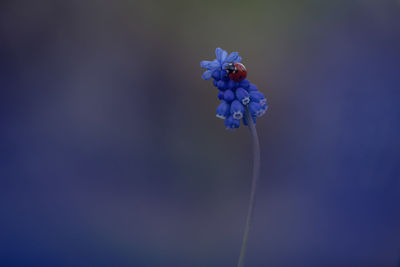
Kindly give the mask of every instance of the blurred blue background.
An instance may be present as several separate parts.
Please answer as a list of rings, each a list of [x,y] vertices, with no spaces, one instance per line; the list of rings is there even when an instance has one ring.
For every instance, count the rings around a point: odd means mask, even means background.
[[[159,0],[139,1],[16,1],[0,2],[0,266],[235,266],[239,252],[250,190],[251,144],[248,131],[243,126],[235,132],[226,131],[221,120],[216,119],[217,92],[210,82],[201,80],[200,60],[214,58],[214,49],[219,46],[229,51],[239,51],[249,72],[248,77],[268,97],[269,113],[257,122],[262,151],[262,167],[253,227],[250,236],[246,266],[400,266],[400,124],[400,1],[381,0],[295,1],[163,1]]]

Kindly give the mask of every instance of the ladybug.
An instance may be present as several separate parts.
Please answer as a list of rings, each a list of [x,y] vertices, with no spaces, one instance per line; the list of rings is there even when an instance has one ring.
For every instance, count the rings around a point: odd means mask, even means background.
[[[239,82],[245,79],[247,75],[247,71],[244,65],[240,63],[236,62],[237,63],[229,63],[225,68],[226,72],[227,71],[229,78],[235,82]]]

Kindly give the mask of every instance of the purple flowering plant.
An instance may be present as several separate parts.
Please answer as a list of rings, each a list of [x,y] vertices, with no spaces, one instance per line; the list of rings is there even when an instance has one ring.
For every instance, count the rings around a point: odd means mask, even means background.
[[[240,120],[242,120],[244,125],[248,127],[251,134],[253,146],[253,164],[252,183],[248,211],[246,221],[238,263],[238,267],[244,266],[244,261],[247,248],[247,243],[255,201],[255,195],[260,173],[260,149],[258,135],[256,129],[256,118],[260,117],[266,113],[268,107],[266,99],[262,93],[258,91],[257,87],[246,79],[247,75],[247,71],[243,64],[238,52],[233,52],[229,54],[224,50],[220,48],[215,49],[216,59],[209,61],[201,61],[200,67],[207,70],[201,75],[204,80],[208,80],[213,79],[213,84],[218,90],[218,99],[221,101],[216,110],[216,117],[224,120],[225,127],[229,130],[233,130],[240,127]]]

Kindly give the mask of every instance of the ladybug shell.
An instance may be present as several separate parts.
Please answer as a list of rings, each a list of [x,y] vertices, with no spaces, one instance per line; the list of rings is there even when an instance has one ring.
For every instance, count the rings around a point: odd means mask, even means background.
[[[238,62],[234,64],[235,68],[235,70],[231,73],[229,74],[229,78],[235,82],[239,82],[245,79],[247,75],[247,71],[244,65]]]

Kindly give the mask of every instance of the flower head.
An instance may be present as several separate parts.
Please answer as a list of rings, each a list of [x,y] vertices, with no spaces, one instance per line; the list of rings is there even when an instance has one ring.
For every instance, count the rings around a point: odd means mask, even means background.
[[[268,107],[267,102],[264,96],[255,85],[251,84],[246,78],[238,82],[231,79],[226,68],[236,63],[240,63],[242,60],[238,52],[233,52],[229,54],[224,50],[220,48],[215,49],[216,59],[209,61],[201,61],[200,67],[207,70],[202,74],[202,78],[205,80],[213,79],[213,85],[219,89],[218,96],[221,102],[216,111],[216,115],[217,117],[225,120],[225,125],[227,129],[232,130],[239,128],[240,124],[240,119],[243,119],[243,123],[247,126],[248,123],[246,119],[245,112],[249,112],[250,116],[255,124],[256,118],[265,114]]]
[[[202,77],[204,80],[208,80],[212,77],[215,79],[221,80],[225,75],[226,73],[218,77],[218,72],[214,72],[217,70],[221,73],[221,72],[226,65],[230,63],[241,62],[241,58],[238,53],[239,52],[232,52],[232,53],[228,55],[228,53],[224,50],[220,48],[216,48],[215,53],[217,58],[212,61],[201,61],[201,68],[208,69],[203,73]]]

